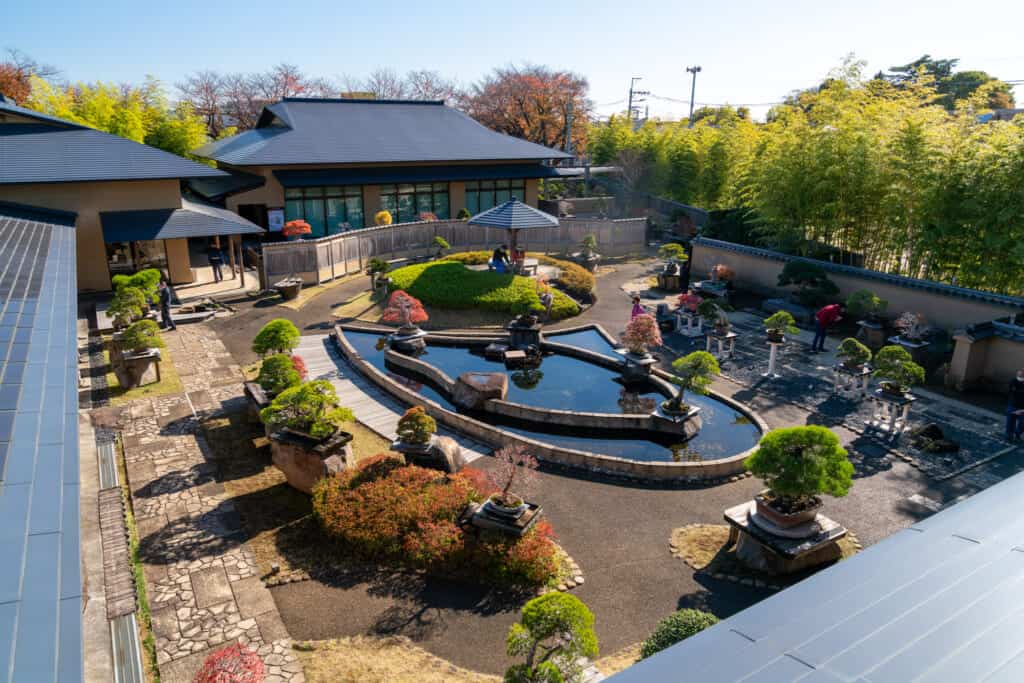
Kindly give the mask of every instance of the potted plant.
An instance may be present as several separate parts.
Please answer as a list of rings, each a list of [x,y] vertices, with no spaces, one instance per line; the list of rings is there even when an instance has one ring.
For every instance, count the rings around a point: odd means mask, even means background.
[[[765,326],[768,339],[771,342],[781,343],[785,341],[784,335],[787,333],[792,335],[796,334],[800,331],[796,326],[794,317],[788,311],[782,310],[778,310],[763,321]]]
[[[435,258],[439,259],[443,257],[445,253],[450,247],[449,242],[440,236],[435,236],[433,240],[433,244],[436,249]]]
[[[404,453],[409,452],[424,453],[429,450],[437,431],[436,421],[426,411],[422,406],[413,406],[407,410],[399,420],[396,431],[398,440],[391,446],[394,450]]]
[[[417,326],[430,318],[424,309],[421,301],[403,290],[397,290],[391,293],[387,305],[383,311],[382,320],[388,323],[399,323],[397,334],[401,336],[421,336],[424,332]]]
[[[140,288],[129,286],[124,286],[117,289],[107,308],[107,315],[111,318],[113,327],[115,331],[124,329],[137,320],[142,318],[149,308],[149,302],[144,292]]]
[[[787,262],[780,273],[777,282],[779,286],[796,285],[798,289],[795,295],[797,303],[808,308],[816,309],[840,292],[838,288],[832,281],[828,279],[826,271],[819,264],[806,260],[793,260]]]
[[[888,302],[880,298],[868,289],[857,291],[850,295],[847,300],[846,305],[848,312],[852,315],[863,319],[872,323],[880,323],[882,314],[887,310]]]
[[[516,520],[529,508],[523,497],[536,483],[538,462],[533,456],[527,453],[522,445],[514,444],[502,448],[495,452],[496,468],[488,474],[498,491],[490,496],[484,504],[487,512],[502,518]]]
[[[683,415],[690,412],[690,406],[684,403],[685,393],[688,390],[698,394],[707,394],[714,377],[720,375],[720,369],[717,361],[711,354],[704,351],[696,351],[677,359],[672,363],[673,375],[671,381],[679,386],[679,390],[675,397],[663,402],[661,407],[664,412],[675,415]]]
[[[697,308],[697,314],[701,317],[705,324],[713,328],[715,336],[725,336],[730,332],[731,324],[724,310],[712,300],[704,300]]]
[[[734,270],[726,264],[720,263],[713,266],[709,273],[711,281],[715,283],[722,283],[726,285],[734,280],[735,274]]]
[[[539,298],[532,297],[529,292],[524,292],[514,303],[512,307],[512,311],[517,317],[515,323],[522,327],[532,327],[538,323],[540,314],[544,312],[544,308],[539,301]]]
[[[685,312],[692,314],[696,313],[700,304],[705,300],[698,295],[692,292],[687,292],[679,297],[678,302],[679,309]]]
[[[600,257],[596,252],[597,245],[598,245],[596,236],[592,234],[586,234],[580,242],[581,252],[581,258],[582,264],[588,271],[593,272],[596,270]]]
[[[658,324],[654,316],[645,313],[635,316],[627,325],[621,336],[621,340],[626,346],[630,353],[639,358],[649,358],[649,348],[659,346],[663,343]]]
[[[813,425],[775,429],[762,436],[756,451],[744,462],[749,471],[762,479],[768,488],[755,498],[757,513],[779,527],[787,528],[813,521],[822,504],[820,494],[828,494],[837,497],[845,496],[851,487],[854,468],[835,434],[825,427]]]
[[[283,390],[260,414],[269,434],[273,462],[285,475],[290,485],[303,492],[310,493],[314,484],[323,476],[343,470],[350,451],[351,434],[340,429],[343,423],[354,420],[353,412],[340,406],[334,387],[327,380],[314,380]]]
[[[923,383],[925,378],[924,369],[913,361],[911,354],[902,346],[891,345],[882,348],[875,356],[873,364],[875,369],[873,375],[881,380],[880,384],[883,391],[894,396],[904,396],[912,386]]]
[[[418,217],[419,221],[426,222],[430,222],[437,221],[438,217],[433,212],[426,211],[419,213]]]
[[[297,356],[290,356],[286,353],[276,353],[263,359],[257,378],[254,382],[245,382],[242,389],[249,401],[251,413],[258,419],[260,411],[270,404],[271,399],[284,390],[301,384],[306,379],[306,368],[301,358]]]
[[[160,349],[165,346],[159,332],[159,325],[153,320],[145,319],[134,322],[121,334],[120,343],[122,350],[120,359],[112,364],[119,384],[126,389],[161,381],[159,363],[161,356]]]
[[[270,321],[263,326],[252,342],[251,350],[262,358],[271,353],[290,353],[298,344],[300,337],[300,333],[297,327],[290,320],[279,318]]]
[[[371,288],[376,289],[387,285],[388,279],[386,275],[390,268],[389,263],[379,258],[375,257],[370,259],[368,264],[366,273],[371,277]]]
[[[899,344],[915,350],[927,345],[925,338],[929,330],[926,320],[923,315],[909,312],[903,312],[892,325],[900,332],[897,340]]]
[[[456,216],[457,219],[465,221],[472,217],[468,209],[464,207],[459,210]]]
[[[839,345],[836,352],[836,357],[840,360],[843,367],[852,372],[859,372],[863,371],[866,365],[872,358],[872,353],[869,348],[853,338],[846,338]]]
[[[391,213],[386,210],[380,210],[374,214],[374,224],[377,226],[387,226],[391,225],[393,221]]]
[[[273,284],[273,289],[279,293],[283,300],[288,301],[296,299],[300,293],[303,283],[301,278],[291,273],[288,277],[278,281]]]

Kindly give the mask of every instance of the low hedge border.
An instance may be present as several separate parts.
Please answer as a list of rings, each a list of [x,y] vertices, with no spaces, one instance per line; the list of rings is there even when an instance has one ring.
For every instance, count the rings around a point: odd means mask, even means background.
[[[527,256],[538,259],[539,263],[559,268],[561,273],[554,283],[564,290],[571,296],[587,304],[592,304],[595,300],[594,292],[596,284],[594,275],[581,266],[572,262],[551,257],[545,254],[537,252],[527,252]],[[485,251],[475,251],[473,252],[462,252],[445,256],[446,260],[455,260],[468,265],[479,265],[486,264],[491,256],[491,252]]]

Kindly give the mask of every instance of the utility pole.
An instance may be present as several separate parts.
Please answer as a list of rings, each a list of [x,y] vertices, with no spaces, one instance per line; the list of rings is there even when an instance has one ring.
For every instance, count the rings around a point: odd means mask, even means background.
[[[695,92],[695,85],[696,75],[703,69],[698,65],[691,67],[686,67],[686,71],[693,74],[692,75],[691,96],[688,123],[688,127],[693,127],[693,116]]]
[[[571,98],[568,102],[566,112],[565,145],[565,152],[569,154],[573,154],[572,141],[572,129],[574,109],[574,103]]]
[[[649,91],[636,90],[635,85],[637,81],[642,80],[642,77],[632,77],[630,86],[628,102],[628,118],[632,121],[636,121],[635,113],[639,113],[634,111],[634,96],[639,96],[650,95]],[[644,100],[636,100],[637,105]]]

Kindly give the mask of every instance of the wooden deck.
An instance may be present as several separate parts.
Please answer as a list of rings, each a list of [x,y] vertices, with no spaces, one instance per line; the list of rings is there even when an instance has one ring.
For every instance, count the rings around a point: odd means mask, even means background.
[[[295,353],[303,359],[306,365],[309,379],[327,379],[334,385],[342,405],[352,410],[358,420],[387,439],[395,440],[397,421],[407,408],[351,369],[341,356],[327,335],[302,336]],[[466,461],[471,462],[493,451],[490,447],[439,425],[438,433],[455,439],[462,447]]]

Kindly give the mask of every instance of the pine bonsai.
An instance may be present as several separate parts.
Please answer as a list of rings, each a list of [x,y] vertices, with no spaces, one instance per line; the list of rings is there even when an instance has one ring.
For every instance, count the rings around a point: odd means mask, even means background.
[[[711,354],[704,351],[695,351],[685,356],[677,359],[672,364],[674,375],[671,380],[679,386],[679,392],[674,398],[662,404],[663,409],[667,412],[679,414],[688,413],[690,408],[683,401],[687,390],[700,394],[707,394],[714,377],[720,374],[720,369],[717,361]]]
[[[829,279],[824,269],[818,264],[805,260],[793,260],[787,262],[778,277],[778,286],[794,285],[798,287],[797,298],[802,305],[813,308],[824,304],[830,297],[834,297],[839,291],[838,287]]]
[[[302,377],[296,368],[292,358],[283,352],[266,357],[262,362],[256,382],[261,386],[268,395],[273,395],[291,387],[299,385],[302,381]]]
[[[670,261],[683,261],[687,260],[687,256],[685,248],[683,245],[676,243],[666,243],[659,248],[658,253],[660,258]]]
[[[458,211],[456,218],[460,220],[468,220],[472,216],[467,208],[463,208]]]
[[[812,425],[775,429],[762,436],[756,451],[745,460],[745,466],[755,475],[761,478],[770,489],[769,496],[773,506],[784,511],[795,511],[805,509],[815,501],[817,495],[825,493],[837,497],[845,496],[852,484],[853,466],[835,434],[824,426]]]
[[[925,379],[925,373],[923,368],[913,361],[911,354],[903,346],[891,345],[882,348],[875,356],[874,363],[874,375],[883,381],[883,388],[893,393],[905,393],[910,387],[923,383]]]
[[[427,445],[437,430],[436,420],[425,412],[423,406],[415,406],[408,409],[398,421],[397,430],[398,439],[405,443],[416,445]]]
[[[853,368],[861,367],[872,359],[872,352],[868,347],[853,338],[846,338],[839,345],[836,352],[836,357],[840,359],[846,367]]]
[[[354,420],[354,415],[350,410],[339,406],[339,401],[334,387],[327,380],[314,380],[283,390],[260,414],[262,421],[272,429],[286,428],[308,434],[316,439],[326,439],[335,434],[343,423]]]
[[[433,243],[437,250],[436,253],[436,258],[441,258],[448,249],[450,249],[450,245],[447,240],[440,236],[434,236]]]
[[[114,327],[118,329],[126,327],[143,316],[149,305],[146,294],[138,287],[125,285],[117,289],[107,309],[107,313],[112,319]]]
[[[112,284],[116,292],[121,289],[127,287],[136,288],[142,291],[146,298],[147,302],[154,303],[158,302],[158,285],[162,277],[160,270],[153,268],[147,268],[130,275],[119,274],[112,277]]]
[[[122,334],[121,340],[124,350],[139,352],[154,348],[163,348],[165,345],[160,335],[159,325],[154,321],[146,319],[138,321],[129,326]]]
[[[868,319],[869,320],[877,319],[887,308],[888,302],[880,298],[868,289],[856,291],[847,298],[846,306],[848,311],[851,315]]]
[[[786,333],[793,335],[798,333],[799,329],[796,326],[794,317],[787,311],[783,310],[779,310],[767,318],[763,321],[769,335],[781,336]]]
[[[580,662],[585,658],[595,658],[598,654],[598,643],[594,628],[594,616],[582,601],[567,593],[551,592],[528,601],[522,610],[520,623],[511,626],[506,643],[508,656],[526,658],[523,663],[514,665],[507,670],[504,677],[505,683],[558,683],[577,680],[582,672]]]
[[[582,239],[580,243],[581,248],[585,257],[589,257],[593,255],[598,245],[596,236],[592,234],[587,234]]]
[[[252,344],[252,351],[262,357],[270,353],[288,353],[298,345],[300,337],[300,333],[297,327],[290,320],[279,318],[267,323],[256,336]]]

